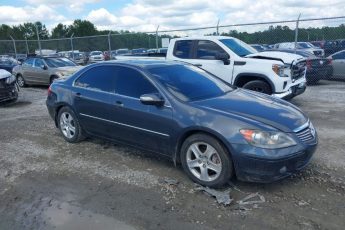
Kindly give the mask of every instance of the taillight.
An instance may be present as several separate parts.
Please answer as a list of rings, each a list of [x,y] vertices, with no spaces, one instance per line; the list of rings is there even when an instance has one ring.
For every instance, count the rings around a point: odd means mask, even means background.
[[[327,64],[330,65],[332,64],[332,58],[328,58],[327,60]]]
[[[307,59],[306,64],[307,69],[310,69],[312,65],[312,61],[309,59]]]
[[[50,95],[51,95],[52,92],[51,87],[50,85],[47,92],[48,97]]]

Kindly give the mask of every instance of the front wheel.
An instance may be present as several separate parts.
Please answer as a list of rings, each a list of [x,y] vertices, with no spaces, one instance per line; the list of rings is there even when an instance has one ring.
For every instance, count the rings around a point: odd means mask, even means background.
[[[59,129],[63,136],[65,140],[71,143],[76,143],[80,141],[84,138],[81,127],[77,118],[73,110],[68,107],[64,107],[62,108],[61,108],[58,114],[58,125]]]
[[[26,83],[25,80],[22,75],[18,75],[17,78],[17,85],[18,83],[19,87],[24,87],[28,85]]]
[[[268,95],[272,94],[272,90],[269,84],[264,81],[260,80],[253,80],[255,81],[250,81],[245,84],[244,84],[242,88],[254,91],[256,91],[261,93],[270,94]]]
[[[228,152],[219,141],[212,137],[208,135],[202,134],[193,135],[186,139],[182,146],[181,151],[181,162],[184,170],[191,179],[196,182],[204,186],[211,187],[221,187],[229,181],[233,174],[233,167],[231,158]]]

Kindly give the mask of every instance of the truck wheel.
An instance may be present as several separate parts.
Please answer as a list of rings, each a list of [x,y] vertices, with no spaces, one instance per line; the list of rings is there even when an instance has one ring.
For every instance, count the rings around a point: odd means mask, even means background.
[[[268,95],[272,94],[272,90],[269,84],[261,80],[256,80],[248,82],[242,86],[242,88],[254,91],[256,91],[261,93],[270,94]]]

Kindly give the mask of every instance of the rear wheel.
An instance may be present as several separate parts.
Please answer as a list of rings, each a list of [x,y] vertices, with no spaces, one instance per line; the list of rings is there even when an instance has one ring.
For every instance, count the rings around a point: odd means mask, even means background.
[[[26,84],[25,80],[22,75],[18,74],[20,75],[17,75],[17,83],[20,87],[24,87],[28,85]]]
[[[221,187],[227,183],[233,174],[233,170],[232,161],[230,155],[220,142],[214,138],[208,135],[202,134],[193,135],[186,139],[182,146],[181,151],[181,162],[184,170],[191,179],[196,182],[204,186],[213,187]]]
[[[272,90],[269,84],[264,81],[260,80],[253,80],[255,81],[250,81],[243,85],[242,88],[258,92],[268,94],[272,94]]]
[[[76,143],[80,141],[84,138],[81,127],[77,118],[73,110],[68,107],[64,107],[62,108],[61,108],[58,114],[58,125],[59,129],[63,136],[65,140],[72,143]]]

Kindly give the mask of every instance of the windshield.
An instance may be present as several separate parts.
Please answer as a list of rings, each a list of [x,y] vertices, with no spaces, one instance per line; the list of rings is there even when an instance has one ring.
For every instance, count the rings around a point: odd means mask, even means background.
[[[91,52],[90,55],[101,55],[103,53],[100,51],[93,51],[95,52]]]
[[[235,39],[220,39],[221,42],[225,45],[231,50],[238,55],[238,56],[243,57],[250,54],[257,53],[257,51],[253,48],[247,44],[239,40]]]
[[[301,42],[303,43],[298,43],[298,45],[302,48],[312,48],[313,46],[312,45],[305,42]]]
[[[66,58],[49,58],[45,59],[47,65],[52,68],[62,67],[69,66],[76,66],[76,64],[70,60]]]
[[[172,95],[183,101],[192,101],[199,100],[221,96],[233,88],[220,80],[212,76],[203,70],[193,66],[181,65],[174,65],[172,66],[156,67],[148,69],[148,70]]]

